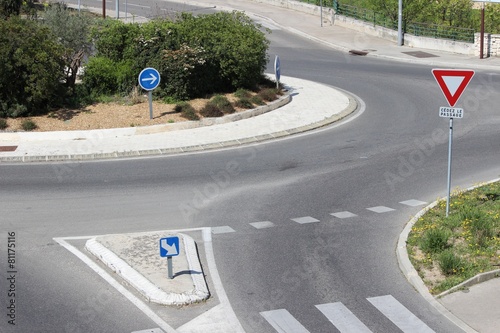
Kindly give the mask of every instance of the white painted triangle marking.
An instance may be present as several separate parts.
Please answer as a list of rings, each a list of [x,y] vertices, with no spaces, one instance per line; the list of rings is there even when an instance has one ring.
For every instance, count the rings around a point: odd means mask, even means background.
[[[446,85],[452,97],[453,96],[454,96],[460,86],[465,78],[464,76],[442,76],[442,78]]]

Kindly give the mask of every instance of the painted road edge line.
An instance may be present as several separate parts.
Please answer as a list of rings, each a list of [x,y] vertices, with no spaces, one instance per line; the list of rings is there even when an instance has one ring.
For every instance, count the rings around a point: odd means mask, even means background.
[[[177,333],[177,331],[169,325],[155,313],[143,302],[115,280],[104,270],[101,268],[88,257],[76,248],[68,243],[64,238],[54,238],[52,239],[65,248],[81,260],[94,271],[138,308],[162,329],[168,333]]]

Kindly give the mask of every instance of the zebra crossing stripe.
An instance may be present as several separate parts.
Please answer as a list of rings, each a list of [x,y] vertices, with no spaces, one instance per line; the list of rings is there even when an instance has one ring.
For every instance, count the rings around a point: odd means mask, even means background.
[[[278,309],[269,311],[259,312],[278,333],[311,333],[299,322],[285,309]]]
[[[316,306],[338,330],[342,333],[372,333],[372,331],[367,327],[346,307],[340,302],[335,302],[337,303],[332,303],[317,305]]]
[[[390,295],[368,298],[366,299],[405,333],[436,333],[399,302],[391,295]]]

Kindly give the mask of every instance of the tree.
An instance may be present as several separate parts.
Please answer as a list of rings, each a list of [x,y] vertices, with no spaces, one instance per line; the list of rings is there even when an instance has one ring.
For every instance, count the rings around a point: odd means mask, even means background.
[[[57,38],[58,42],[65,48],[64,58],[65,66],[65,80],[67,87],[73,91],[77,77],[77,74],[82,62],[83,58],[90,55],[92,43],[90,37],[90,29],[93,21],[88,15],[78,14],[68,9],[66,5],[61,3],[56,3],[49,6],[44,15],[44,23]]]
[[[414,0],[410,1],[403,1],[403,21],[407,23],[416,22],[451,26],[456,27],[470,27],[473,25],[472,4],[471,0],[438,0],[434,1],[420,0]],[[398,8],[399,0],[365,0],[364,2],[366,7],[375,11],[383,14],[394,21],[398,20]]]
[[[44,113],[52,106],[58,105],[64,95],[64,90],[61,83],[64,76],[64,63],[62,59],[65,50],[55,39],[48,28],[41,26],[35,21],[21,19],[16,17],[5,20],[0,20],[0,117],[14,117]]]

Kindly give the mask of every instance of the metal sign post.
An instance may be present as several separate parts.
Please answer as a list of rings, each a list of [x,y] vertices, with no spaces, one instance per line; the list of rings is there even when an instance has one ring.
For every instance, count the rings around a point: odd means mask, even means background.
[[[451,186],[451,173],[452,153],[452,148],[453,128],[453,119],[451,116],[449,122],[450,120],[449,137],[448,158],[448,162],[447,183],[447,191],[446,212],[446,217],[448,217],[449,213],[450,200]]]
[[[160,238],[160,257],[167,257],[167,263],[168,275],[169,279],[173,279],[173,269],[172,256],[179,256],[179,237],[173,236],[175,237]]]

